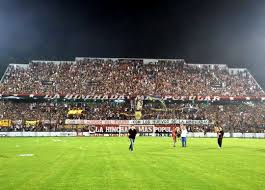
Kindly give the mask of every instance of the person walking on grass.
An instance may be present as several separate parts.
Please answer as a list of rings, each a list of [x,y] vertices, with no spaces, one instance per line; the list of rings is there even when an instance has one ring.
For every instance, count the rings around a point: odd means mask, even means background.
[[[129,150],[132,152],[134,149],[134,145],[135,139],[137,132],[134,126],[131,126],[129,130],[128,131],[128,135],[130,142]]]

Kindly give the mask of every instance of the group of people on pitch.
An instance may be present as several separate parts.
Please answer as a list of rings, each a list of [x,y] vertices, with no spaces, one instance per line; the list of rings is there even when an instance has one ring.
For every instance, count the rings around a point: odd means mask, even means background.
[[[173,145],[173,147],[176,147],[176,143],[178,138],[181,138],[181,141],[182,147],[186,147],[187,145],[187,136],[188,130],[187,132],[186,126],[182,125],[179,126],[181,127],[174,127],[172,131]],[[134,150],[134,145],[135,139],[137,132],[136,128],[133,126],[132,125],[128,131],[128,135],[130,142],[129,150],[132,151]],[[219,149],[220,148],[222,147],[222,141],[224,134],[223,128],[221,127],[216,127],[215,130],[217,134],[217,140]]]
[[[176,147],[177,138],[181,138],[182,147],[186,147],[187,145],[187,134],[188,132],[185,126],[184,125],[180,125],[180,127],[174,127],[172,131],[173,145],[173,147]],[[217,134],[217,139],[218,147],[221,148],[222,148],[222,141],[224,134],[223,128],[221,127],[215,127],[215,130]]]
[[[182,147],[186,147],[187,145],[187,134],[188,132],[185,126],[184,125],[180,125],[180,127],[174,127],[172,131],[173,145],[173,147],[176,147],[177,138],[178,138],[182,137],[181,138]]]

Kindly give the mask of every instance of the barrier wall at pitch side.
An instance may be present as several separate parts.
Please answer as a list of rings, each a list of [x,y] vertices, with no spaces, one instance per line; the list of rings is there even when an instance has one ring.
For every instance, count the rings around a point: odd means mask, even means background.
[[[79,135],[86,136],[125,136],[128,134],[122,133],[95,133],[85,132],[81,133],[71,132],[0,132],[0,137],[57,137],[55,136],[62,137],[66,137],[81,136]],[[224,136],[230,138],[265,138],[265,133],[225,133]],[[189,132],[187,137],[201,138],[205,137],[212,138],[216,137],[216,133],[205,133],[207,134],[201,133],[193,133]],[[151,133],[148,135],[145,133],[142,134],[140,133],[137,135],[142,136],[150,136],[163,137],[167,137],[171,135],[172,134],[166,133],[161,133],[157,134]]]

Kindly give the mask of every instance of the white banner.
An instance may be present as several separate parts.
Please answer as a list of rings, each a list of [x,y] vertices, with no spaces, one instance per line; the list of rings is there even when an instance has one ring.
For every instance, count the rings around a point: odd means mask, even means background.
[[[243,133],[243,137],[248,138],[252,138],[256,137],[255,133]]]
[[[244,137],[243,134],[244,133],[233,133],[232,132],[231,137],[236,137],[241,138],[239,137]]]
[[[85,120],[75,119],[77,120],[66,119],[65,122],[65,124],[70,125],[127,125],[129,124],[128,120]]]
[[[202,132],[199,132],[195,133],[188,133],[188,137],[204,137],[204,133]]]
[[[41,136],[46,137],[54,136],[52,137],[58,136],[62,137],[62,136],[66,137],[67,136],[77,136],[77,133],[75,132],[0,132],[0,137],[43,137]],[[241,138],[265,138],[265,133],[225,133],[224,136],[230,138],[230,137]],[[196,137],[194,138],[201,137],[210,137],[215,138],[217,137],[216,133],[206,133],[205,136],[203,132],[193,133],[189,132],[188,135],[188,137]],[[119,136],[119,134],[99,134],[95,135],[93,132],[93,136]],[[92,134],[88,132],[83,132],[82,135],[85,136],[91,136]]]
[[[265,138],[265,133],[255,133],[255,137],[258,138]]]
[[[217,133],[206,133],[205,137],[217,137]]]
[[[208,125],[209,123],[209,121],[207,120],[190,120],[174,119],[160,119],[158,120],[129,120],[129,124],[134,125],[134,124],[136,125],[140,124],[141,125],[145,124],[147,125],[162,124],[160,125],[167,124],[178,124],[195,125]]]
[[[165,124],[177,124],[196,125],[208,125],[210,121],[206,120],[191,120],[173,119],[168,119],[150,120],[82,120],[78,119],[76,120],[66,119],[65,122],[65,124],[70,125],[153,125],[157,124],[161,125]]]

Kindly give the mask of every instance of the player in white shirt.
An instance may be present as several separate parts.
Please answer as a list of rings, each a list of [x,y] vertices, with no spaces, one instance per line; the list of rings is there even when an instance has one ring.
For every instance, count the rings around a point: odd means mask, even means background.
[[[185,126],[183,125],[181,125],[181,137],[182,147],[186,147],[187,139],[187,134],[188,132]]]

